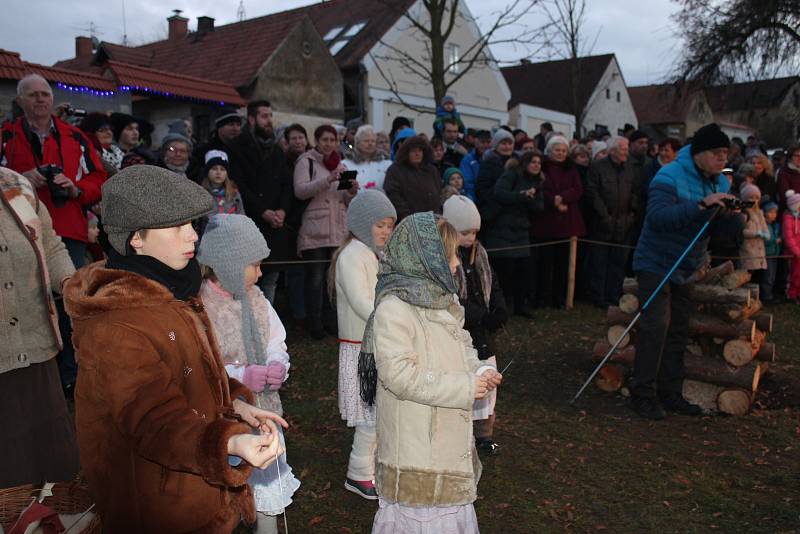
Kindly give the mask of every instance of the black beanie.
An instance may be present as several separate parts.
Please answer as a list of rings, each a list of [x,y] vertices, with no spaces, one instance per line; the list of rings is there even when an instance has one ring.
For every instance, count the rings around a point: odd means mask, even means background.
[[[692,156],[707,150],[711,150],[721,148],[730,148],[730,139],[720,128],[717,123],[710,123],[698,129],[695,133],[692,139],[690,152]]]

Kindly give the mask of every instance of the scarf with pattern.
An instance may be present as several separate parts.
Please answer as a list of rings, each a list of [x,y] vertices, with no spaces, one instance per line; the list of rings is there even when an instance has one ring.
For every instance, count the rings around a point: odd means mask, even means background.
[[[433,212],[421,212],[407,217],[397,226],[385,247],[379,270],[374,309],[390,294],[412,305],[429,309],[446,309],[454,303],[453,295],[458,292],[457,284],[451,272]],[[362,342],[358,365],[361,398],[369,405],[374,404],[377,385],[377,372],[374,356],[374,310],[367,322]]]

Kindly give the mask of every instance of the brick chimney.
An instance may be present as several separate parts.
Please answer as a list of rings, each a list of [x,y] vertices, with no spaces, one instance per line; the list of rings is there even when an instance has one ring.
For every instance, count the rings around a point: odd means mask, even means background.
[[[168,18],[168,40],[175,40],[184,38],[188,33],[188,19],[184,17],[180,16],[181,10],[175,9],[173,11],[174,15]]]
[[[81,36],[77,36],[75,39],[75,58],[82,58],[91,57],[93,53],[93,42],[91,37]]]
[[[214,31],[214,25],[215,19],[211,17],[205,16],[199,16],[197,20],[197,33],[201,35],[210,32]]]

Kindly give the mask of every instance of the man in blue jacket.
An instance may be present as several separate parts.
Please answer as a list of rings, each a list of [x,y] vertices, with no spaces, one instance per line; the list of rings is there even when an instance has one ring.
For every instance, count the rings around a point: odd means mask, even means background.
[[[487,130],[479,130],[476,134],[476,140],[475,147],[466,155],[461,159],[460,168],[461,173],[464,179],[464,194],[474,201],[476,201],[476,196],[475,189],[480,167],[480,163],[485,152],[491,148],[491,133]]]
[[[644,226],[634,254],[633,265],[637,275],[640,301],[644,303],[718,206],[724,206],[724,200],[734,198],[728,194],[729,182],[720,174],[726,163],[730,141],[718,125],[712,123],[698,129],[691,142],[681,149],[676,160],[660,169],[650,184]],[[688,339],[688,327],[691,310],[687,285],[696,281],[709,262],[707,250],[709,237],[705,235],[696,243],[642,316],[638,331],[635,363],[630,386],[632,407],[643,418],[657,420],[665,418],[665,410],[686,415],[701,415],[701,408],[683,399],[684,360],[683,356]]]

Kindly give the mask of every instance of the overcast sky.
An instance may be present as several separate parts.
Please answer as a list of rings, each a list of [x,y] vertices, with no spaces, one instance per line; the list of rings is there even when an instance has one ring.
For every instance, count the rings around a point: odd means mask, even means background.
[[[0,48],[20,52],[24,60],[49,65],[59,60],[74,57],[74,37],[79,34],[88,35],[90,25],[94,26],[99,40],[121,43],[123,34],[123,3],[129,41],[139,44],[163,38],[166,33],[166,19],[173,9],[183,9],[183,15],[190,18],[190,29],[196,28],[196,17],[203,15],[214,17],[217,25],[236,21],[239,0],[82,0],[67,2],[61,0],[3,0],[3,15],[0,19]],[[669,0],[630,1],[626,0],[587,0],[586,37],[591,43],[598,36],[591,54],[616,53],[628,86],[661,82],[668,73],[679,51],[680,41],[675,35],[674,25],[669,16],[677,10],[677,5]],[[290,8],[315,3],[307,0],[244,0],[247,19]],[[504,7],[511,0],[467,0],[467,4],[479,20],[487,21],[493,12]],[[520,54],[508,49],[495,49],[495,56],[501,60],[514,59]],[[529,24],[536,27],[542,19],[528,18]]]

